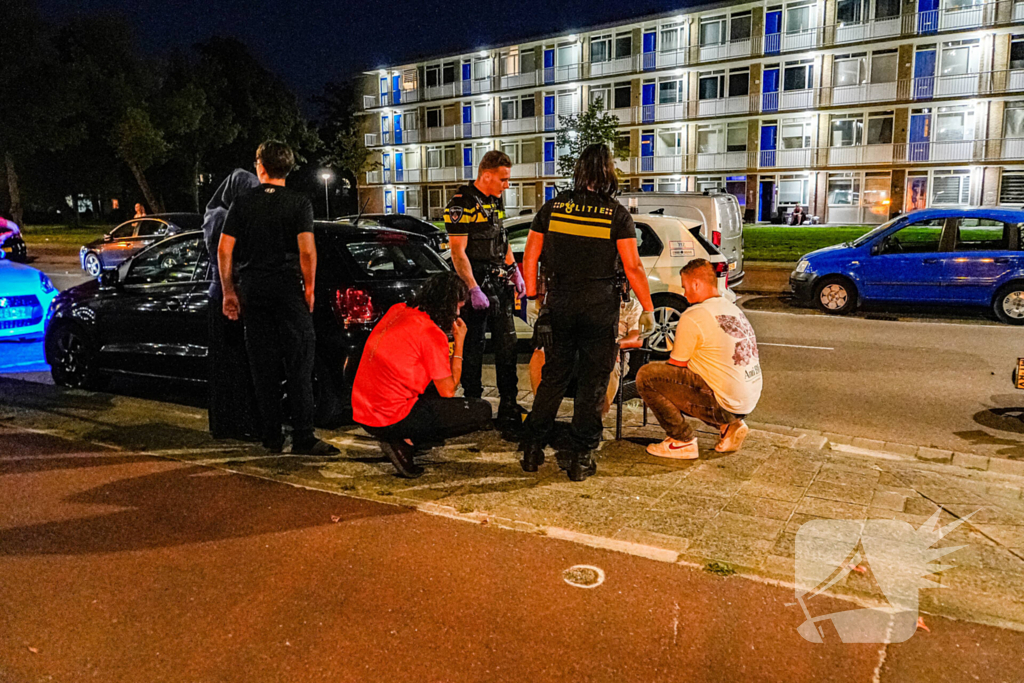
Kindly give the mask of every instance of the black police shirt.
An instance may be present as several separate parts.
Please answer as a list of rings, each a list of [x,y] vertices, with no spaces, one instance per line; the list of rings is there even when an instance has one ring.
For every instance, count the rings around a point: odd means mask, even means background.
[[[566,191],[545,203],[533,220],[530,230],[545,235],[542,257],[545,271],[553,284],[614,279],[618,260],[617,241],[623,239],[636,239],[634,221],[626,208],[613,198],[603,198],[596,193],[585,191]]]
[[[225,221],[223,233],[237,239],[234,251],[235,270],[241,275],[280,275],[301,274],[299,262],[298,234],[313,231],[313,209],[308,197],[283,186],[263,184],[234,200]]]
[[[499,266],[505,262],[507,247],[502,221],[504,214],[501,198],[485,195],[472,184],[461,186],[444,211],[444,220],[445,228],[449,235],[468,235],[466,254],[472,265],[490,264]]]

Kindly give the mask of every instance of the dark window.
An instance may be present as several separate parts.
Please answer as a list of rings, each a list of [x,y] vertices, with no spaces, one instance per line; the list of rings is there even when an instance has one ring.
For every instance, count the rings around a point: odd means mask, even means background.
[[[748,12],[741,14],[736,14],[732,16],[730,24],[730,40],[734,42],[746,40],[751,37],[751,14]]]
[[[456,79],[455,76],[455,63],[448,63],[443,65],[442,70],[442,80],[443,84],[454,83]]]
[[[631,42],[631,36],[623,36],[615,38],[615,59],[621,59],[630,57],[632,53]]]
[[[426,111],[426,128],[434,128],[442,126],[441,117],[441,109],[431,109]]]
[[[436,68],[426,69],[426,87],[435,87],[439,85],[440,70]]]
[[[119,226],[110,233],[112,239],[124,239],[132,237],[139,222],[133,222]]]
[[[838,0],[837,5],[837,21],[842,24],[859,24],[862,20],[862,6],[863,0]]]
[[[642,223],[635,223],[638,253],[641,257],[658,256],[662,253],[663,245],[658,237],[649,225]]]
[[[631,84],[623,84],[621,85],[616,85],[614,92],[614,109],[630,108],[631,104]]]
[[[878,20],[896,17],[899,17],[901,12],[901,0],[876,0],[875,11],[875,19]]]
[[[1024,69],[1024,37],[1011,42],[1010,57],[1010,69]]]
[[[423,244],[383,238],[380,242],[367,242],[351,243],[344,245],[357,263],[364,274],[374,279],[385,279],[389,280],[409,278],[424,278],[437,273],[443,272],[448,269],[429,248]]]
[[[1004,171],[1001,178],[1000,199],[1000,204],[1017,204],[1024,205],[1024,173],[1014,173]]]
[[[125,279],[125,284],[170,284],[191,281],[198,262],[205,248],[200,236],[179,239],[167,240],[144,252],[135,258]]]
[[[521,118],[529,118],[535,116],[535,101],[533,97],[529,97],[521,99]]]
[[[167,225],[164,223],[159,221],[147,220],[140,223],[136,235],[140,237],[150,237],[162,234],[166,234],[167,230]]]
[[[784,91],[809,89],[813,81],[813,66],[807,65],[798,65],[800,66],[786,67],[784,70]]]
[[[729,74],[729,97],[744,96],[749,94],[749,72],[745,71]]]
[[[501,101],[501,116],[502,120],[508,120],[517,118],[516,115],[516,102],[513,100],[509,101]]]
[[[720,86],[721,76],[717,76],[704,77],[699,80],[699,100],[719,99],[720,95]]]

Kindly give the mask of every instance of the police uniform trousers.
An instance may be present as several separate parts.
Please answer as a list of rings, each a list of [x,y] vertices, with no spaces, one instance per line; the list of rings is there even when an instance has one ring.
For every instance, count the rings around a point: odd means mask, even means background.
[[[211,297],[209,301],[208,329],[209,395],[208,414],[210,434],[217,439],[233,438],[237,439],[260,438],[262,433],[258,426],[254,388],[245,343],[244,326],[241,321],[232,321],[223,314],[223,300],[219,297]]]
[[[315,353],[315,335],[312,318],[304,298],[301,279],[295,276],[245,274],[240,278],[239,289],[246,344],[261,419],[262,437],[265,444],[280,441],[283,421],[281,380],[286,380],[294,442],[308,442],[314,439],[314,405],[312,381]]]
[[[491,300],[491,307],[484,311],[474,309],[468,303],[463,307],[461,316],[468,327],[463,352],[463,368],[461,380],[465,398],[481,398],[483,390],[481,377],[486,334],[489,330],[495,359],[496,377],[500,398],[499,412],[502,408],[509,410],[515,407],[518,394],[517,358],[516,345],[517,340],[514,321],[514,292],[510,286],[483,286],[483,274],[473,274]]]
[[[531,412],[526,421],[526,442],[545,445],[549,439],[559,407],[575,370],[578,384],[570,433],[573,447],[578,450],[592,450],[600,443],[603,429],[601,413],[609,376],[615,364],[617,348],[616,340],[620,307],[620,297],[611,281],[595,281],[574,286],[554,287],[547,293],[546,306],[551,311],[552,345],[546,352],[541,382]]]

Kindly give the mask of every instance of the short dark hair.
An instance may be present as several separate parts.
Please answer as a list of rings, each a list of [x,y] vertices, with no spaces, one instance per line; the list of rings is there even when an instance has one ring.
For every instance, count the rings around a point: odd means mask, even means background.
[[[574,187],[577,192],[590,189],[605,197],[611,198],[618,192],[618,184],[613,157],[611,151],[607,145],[598,143],[589,145],[582,151],[576,163],[574,173]]]
[[[469,297],[469,288],[458,274],[454,272],[447,272],[434,275],[425,282],[412,301],[411,306],[427,314],[438,327],[447,334],[452,331],[453,323],[459,314],[458,303],[466,301]]]
[[[711,263],[707,260],[703,258],[694,258],[683,266],[680,270],[680,276],[684,275],[697,278],[702,279],[707,283],[717,287],[718,284],[717,275]]]
[[[511,168],[513,165],[509,156],[503,152],[496,150],[491,150],[484,155],[478,167],[478,173],[491,170],[495,170],[501,167],[506,167]]]
[[[295,166],[295,158],[294,153],[288,145],[276,140],[268,140],[261,144],[256,153],[256,159],[261,162],[267,175],[274,179],[284,179]]]

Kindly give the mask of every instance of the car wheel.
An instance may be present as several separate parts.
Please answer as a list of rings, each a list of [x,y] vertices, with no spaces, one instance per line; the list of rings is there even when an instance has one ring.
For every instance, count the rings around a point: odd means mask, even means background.
[[[83,263],[84,270],[92,277],[99,277],[102,271],[102,264],[98,255],[93,252],[88,252],[85,257]]]
[[[653,297],[655,326],[654,331],[647,340],[647,345],[656,356],[667,356],[670,351],[671,344],[674,340],[674,333],[682,311],[686,310],[688,304],[684,298],[673,295],[658,295]]]
[[[857,295],[856,288],[852,282],[844,277],[825,277],[814,287],[814,303],[821,310],[828,314],[843,315],[853,312],[857,305]]]
[[[1001,322],[1012,325],[1024,325],[1024,282],[1015,282],[1004,286],[998,291],[993,300],[993,309],[997,317]]]
[[[46,336],[46,357],[51,366],[51,374],[55,383],[60,386],[75,388],[94,388],[98,385],[97,376],[97,358],[94,344],[88,335],[76,324],[64,324]]]

